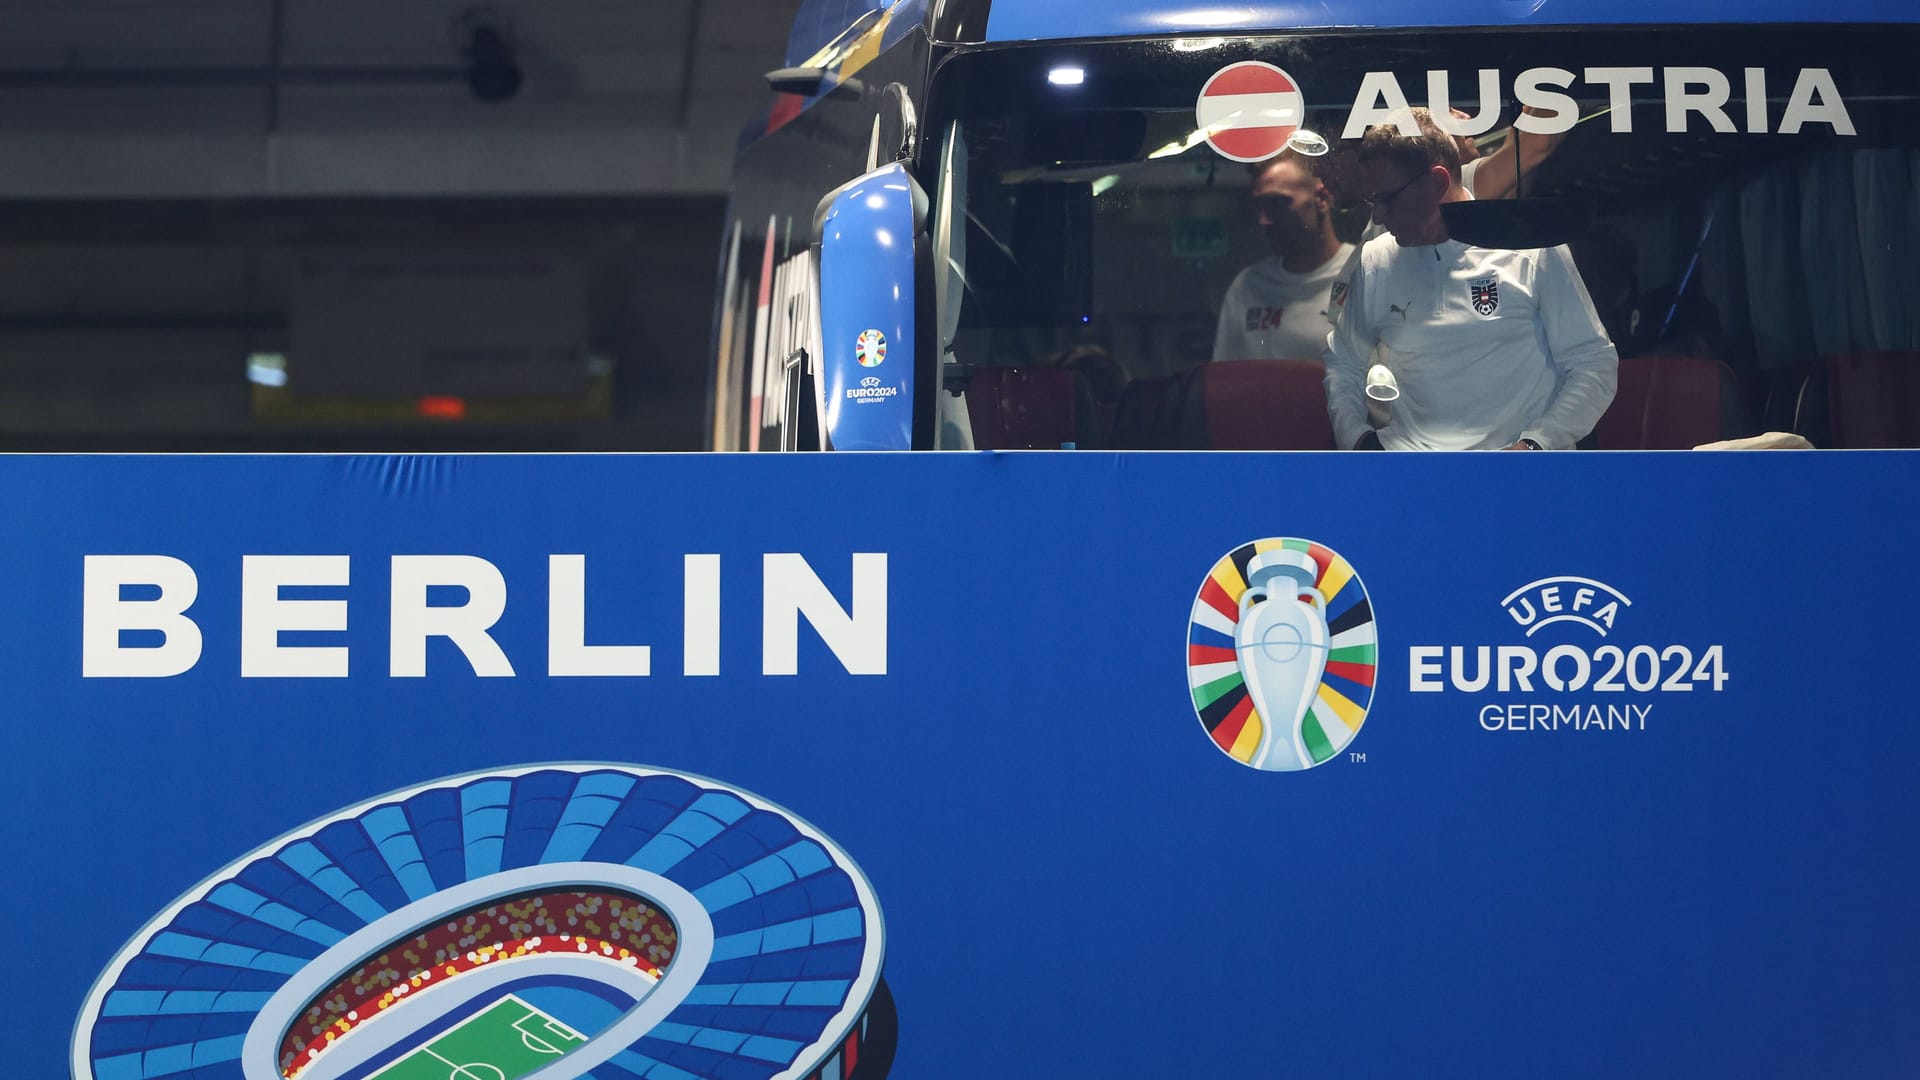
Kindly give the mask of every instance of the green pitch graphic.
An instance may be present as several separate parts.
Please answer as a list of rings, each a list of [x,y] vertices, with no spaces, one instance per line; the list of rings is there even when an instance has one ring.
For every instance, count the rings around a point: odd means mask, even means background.
[[[368,1080],[516,1080],[554,1062],[562,1054],[586,1041],[585,1036],[510,994],[374,1074]]]

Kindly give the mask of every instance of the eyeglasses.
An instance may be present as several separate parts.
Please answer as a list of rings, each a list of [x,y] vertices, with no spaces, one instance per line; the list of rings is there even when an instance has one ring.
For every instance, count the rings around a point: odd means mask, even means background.
[[[1420,173],[1415,175],[1398,187],[1389,192],[1368,194],[1361,197],[1364,202],[1375,207],[1381,207],[1389,205],[1417,181],[1421,179],[1426,174]]]

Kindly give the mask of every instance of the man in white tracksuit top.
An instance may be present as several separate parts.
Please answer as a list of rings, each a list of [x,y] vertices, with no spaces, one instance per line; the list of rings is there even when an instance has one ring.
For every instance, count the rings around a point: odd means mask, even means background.
[[[1386,126],[1369,131],[1360,150],[1359,171],[1376,220],[1387,232],[1365,244],[1326,351],[1328,407],[1339,447],[1451,450],[1480,449],[1570,449],[1593,428],[1613,398],[1617,380],[1617,357],[1565,247],[1522,251],[1476,248],[1449,238],[1438,209],[1443,202],[1472,198],[1460,185],[1457,149],[1421,109],[1415,109],[1418,139]],[[1398,381],[1399,394],[1386,427],[1369,427],[1364,385],[1376,352]]]

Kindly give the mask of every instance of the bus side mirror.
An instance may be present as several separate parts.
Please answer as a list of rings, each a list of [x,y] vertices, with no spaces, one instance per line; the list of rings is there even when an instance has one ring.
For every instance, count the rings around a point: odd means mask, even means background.
[[[921,328],[916,314],[922,285],[918,271],[928,210],[927,196],[902,163],[893,162],[863,175],[824,196],[815,213],[814,244],[819,275],[822,354],[816,367],[824,445],[840,450],[904,450],[913,448],[916,410],[915,399],[916,347]]]

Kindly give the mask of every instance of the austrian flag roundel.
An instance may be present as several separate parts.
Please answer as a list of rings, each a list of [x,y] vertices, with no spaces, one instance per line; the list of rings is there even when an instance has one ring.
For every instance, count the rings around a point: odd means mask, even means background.
[[[1260,162],[1279,154],[1300,126],[1304,116],[1304,101],[1296,82],[1284,70],[1263,61],[1242,61],[1224,67],[1210,77],[1202,89],[1196,107],[1196,123],[1210,145],[1220,154],[1236,162]]]

